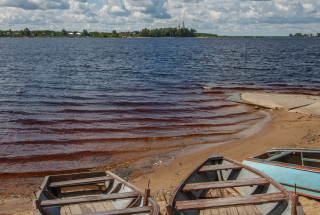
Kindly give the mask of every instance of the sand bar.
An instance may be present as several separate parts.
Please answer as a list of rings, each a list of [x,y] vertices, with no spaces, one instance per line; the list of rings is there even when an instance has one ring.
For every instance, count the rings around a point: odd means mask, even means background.
[[[307,114],[320,115],[320,96],[305,95],[287,94],[264,93],[241,93],[241,99],[246,103],[274,109],[284,109],[290,112],[294,112]]]
[[[317,97],[302,95],[243,93],[242,96],[247,103],[272,108],[277,110],[268,110],[271,116],[270,122],[259,132],[245,139],[225,144],[210,147],[200,151],[192,152],[182,149],[179,151],[178,156],[163,156],[155,157],[152,163],[144,163],[143,168],[145,170],[144,174],[131,177],[130,182],[143,189],[147,186],[149,180],[151,180],[151,193],[160,205],[163,213],[165,206],[164,195],[168,199],[175,188],[186,175],[207,157],[213,153],[218,153],[236,160],[241,161],[246,157],[255,156],[273,148],[281,147],[302,148],[320,148],[320,114],[314,114],[318,110],[314,106],[320,105]],[[37,186],[25,186],[30,184],[27,179],[24,186],[19,185],[12,181],[6,181],[0,180],[0,214],[32,214],[31,203],[32,194],[37,188]],[[307,215],[317,215],[320,207],[320,201],[303,197],[299,197],[301,202]],[[134,163],[122,168],[122,171],[132,172],[134,176],[135,169],[141,171],[141,164]],[[295,108],[302,105],[312,111],[302,114],[295,110],[303,107]],[[37,181],[31,183],[41,183],[41,178]],[[119,173],[118,169],[112,171]],[[311,100],[312,104],[308,104]]]

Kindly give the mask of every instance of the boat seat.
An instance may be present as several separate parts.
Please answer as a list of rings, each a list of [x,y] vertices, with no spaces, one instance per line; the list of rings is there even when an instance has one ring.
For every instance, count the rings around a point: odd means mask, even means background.
[[[265,185],[270,183],[269,181],[263,178],[254,178],[252,179],[233,180],[221,181],[210,182],[196,183],[192,183],[186,184],[182,190],[183,192],[197,190],[206,190],[219,188],[238,187],[246,186],[261,185]]]
[[[135,192],[127,192],[125,193],[118,193],[101,195],[97,195],[84,197],[70,198],[61,199],[45,200],[40,202],[40,205],[43,207],[47,207],[60,206],[72,204],[78,204],[88,202],[102,201],[120,199],[131,198],[135,198],[139,196],[139,194]]]
[[[133,214],[146,213],[151,211],[152,209],[152,207],[146,206],[142,207],[138,207],[130,208],[116,210],[106,211],[104,212],[88,213],[82,215],[124,215]]]
[[[266,159],[264,160],[267,161],[272,161],[283,157],[287,155],[293,153],[290,151],[286,151],[284,152],[280,152],[282,153],[273,156]]]
[[[198,170],[199,173],[203,172],[207,172],[221,170],[239,169],[243,168],[242,167],[238,165],[234,164],[225,164],[223,165],[208,165],[204,166]]]
[[[215,153],[208,157],[208,160],[212,160],[213,161],[218,160],[222,160],[223,158],[224,157],[219,154]]]
[[[194,200],[178,201],[176,202],[176,206],[179,211],[188,210],[200,210],[210,208],[219,207],[223,207],[241,205],[256,204],[260,204],[274,202],[283,201],[285,197],[282,193],[272,193],[268,194],[259,194],[248,196],[241,196],[231,197],[216,199],[202,199]]]
[[[51,188],[66,187],[73,186],[86,185],[93,184],[106,181],[109,180],[113,179],[112,178],[108,176],[104,176],[100,177],[95,177],[82,179],[72,180],[63,181],[55,182],[50,183],[49,185]]]
[[[304,158],[302,158],[303,161],[316,162],[320,162],[320,160],[318,159]]]

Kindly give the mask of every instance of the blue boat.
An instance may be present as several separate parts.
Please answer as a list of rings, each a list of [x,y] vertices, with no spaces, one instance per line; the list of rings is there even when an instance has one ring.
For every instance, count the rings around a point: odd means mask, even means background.
[[[279,148],[277,149],[273,149],[263,154],[253,157],[246,158],[243,162],[245,164],[259,170],[268,175],[274,179],[279,182],[287,189],[300,195],[306,196],[311,198],[320,199],[320,149],[305,149],[283,148]]]

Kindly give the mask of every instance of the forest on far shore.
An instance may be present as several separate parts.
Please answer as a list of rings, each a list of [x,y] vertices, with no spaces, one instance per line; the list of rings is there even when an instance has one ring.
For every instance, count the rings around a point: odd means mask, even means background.
[[[104,38],[108,38],[131,37],[194,37],[198,36],[195,29],[190,29],[183,27],[177,27],[173,28],[169,28],[158,28],[150,30],[146,28],[140,31],[124,32],[117,32],[116,30],[112,30],[112,32],[99,32],[97,31],[89,32],[84,28],[82,32],[74,31],[68,31],[64,29],[60,31],[46,30],[29,30],[29,27],[22,30],[16,30],[12,31],[11,29],[7,30],[0,30],[0,37],[83,37]],[[212,34],[206,34],[209,36]],[[213,33],[212,36],[216,36]]]
[[[64,29],[60,31],[46,30],[31,30],[28,28],[21,30],[0,30],[0,37],[81,37],[104,38],[115,38],[138,37],[210,37],[208,38],[215,37],[257,37],[255,36],[218,36],[217,34],[205,33],[199,33],[194,29],[189,29],[185,27],[179,27],[160,28],[150,29],[145,28],[140,31],[117,32],[116,30],[112,30],[112,32],[97,32],[99,31],[88,32],[85,28],[81,32],[77,31],[68,31]],[[289,37],[320,37],[320,33],[314,34],[308,34],[296,33],[294,34],[289,34]],[[258,37],[263,37],[262,35]]]

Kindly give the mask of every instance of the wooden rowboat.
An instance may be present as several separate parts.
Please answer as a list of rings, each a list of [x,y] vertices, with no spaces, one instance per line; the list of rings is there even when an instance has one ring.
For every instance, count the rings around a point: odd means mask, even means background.
[[[298,206],[298,201],[297,196],[292,194],[274,180],[259,171],[252,168],[241,163],[214,153],[205,161],[201,164],[184,179],[176,189],[169,201],[167,208],[167,214],[171,215],[176,214],[190,215],[199,214],[237,214],[241,215],[246,214],[282,214],[299,215],[303,214],[302,206]]]
[[[255,157],[251,158],[247,158],[242,162],[245,164],[255,168],[263,172],[282,184],[284,187],[292,192],[296,192],[298,194],[317,199],[320,199],[320,149],[305,149],[283,148],[278,149],[273,149]]]
[[[160,210],[158,205],[150,196],[150,190],[148,189],[144,192],[109,171],[102,171],[98,172],[93,172],[73,174],[58,175],[46,176],[42,184],[34,202],[34,215],[71,215],[75,214],[98,215],[108,215],[147,214],[158,215]]]

